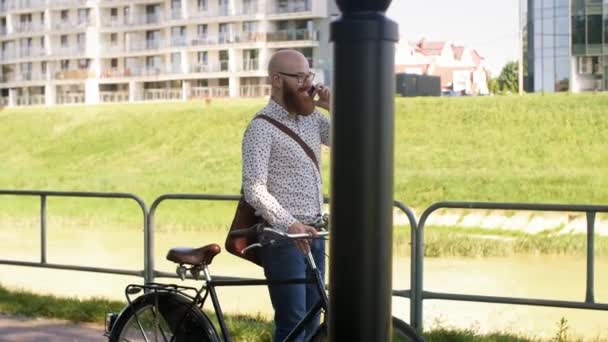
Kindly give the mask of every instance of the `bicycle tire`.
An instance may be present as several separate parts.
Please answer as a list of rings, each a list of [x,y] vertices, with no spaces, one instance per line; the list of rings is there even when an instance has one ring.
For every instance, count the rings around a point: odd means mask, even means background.
[[[219,337],[213,325],[207,316],[197,306],[193,307],[191,300],[179,294],[167,292],[152,292],[139,297],[129,305],[121,312],[112,329],[109,341],[114,342],[151,340],[185,342],[220,342]],[[135,314],[137,312],[137,320]]]
[[[424,342],[424,338],[416,333],[415,329],[413,329],[410,325],[399,319],[393,316],[392,320],[393,328],[392,333],[392,337],[391,341],[396,342]],[[323,342],[328,341],[328,333],[326,323],[324,323],[319,326],[315,332],[309,340],[309,342]]]

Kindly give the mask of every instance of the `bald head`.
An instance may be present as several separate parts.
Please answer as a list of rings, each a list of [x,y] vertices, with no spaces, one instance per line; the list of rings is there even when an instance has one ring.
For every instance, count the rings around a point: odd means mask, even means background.
[[[294,50],[280,50],[273,54],[269,61],[268,68],[268,73],[270,77],[275,73],[279,72],[292,73],[309,73],[309,66],[308,61],[304,55],[298,51]]]

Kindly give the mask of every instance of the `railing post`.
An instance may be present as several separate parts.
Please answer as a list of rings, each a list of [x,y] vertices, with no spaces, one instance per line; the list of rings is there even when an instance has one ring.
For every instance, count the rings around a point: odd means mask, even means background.
[[[586,212],[587,222],[587,266],[586,289],[586,303],[594,303],[594,228],[596,212]]]
[[[412,257],[415,262],[415,271],[414,278],[412,281],[412,298],[411,317],[410,319],[412,327],[420,333],[423,331],[423,310],[422,301],[424,265],[423,259],[424,257],[424,228],[428,214],[426,210],[422,215],[420,220],[416,229],[415,240],[412,242],[413,246]]]
[[[154,236],[153,209],[149,212],[144,214],[144,283],[154,282]]]
[[[41,202],[40,203],[40,213],[41,235],[41,263],[44,264],[46,263],[46,247],[47,243],[46,234],[46,202],[47,196],[43,194],[44,195],[40,195]]]

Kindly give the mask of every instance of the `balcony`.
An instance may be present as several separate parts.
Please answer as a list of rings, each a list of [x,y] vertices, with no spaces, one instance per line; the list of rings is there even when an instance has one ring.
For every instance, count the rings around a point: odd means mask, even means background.
[[[190,67],[189,72],[194,73],[210,73],[225,72],[229,71],[229,64],[228,60],[221,60],[214,63],[203,63],[191,64]]]
[[[184,19],[182,9],[181,7],[175,7],[177,8],[172,8],[171,11],[170,19],[173,20],[179,20]]]
[[[9,1],[4,4],[4,8],[0,8],[0,10],[4,11],[17,10],[15,11],[24,10],[32,10],[41,9],[46,7],[46,0],[12,0],[14,1]]]
[[[261,13],[261,12],[257,3],[251,3],[242,6],[235,9],[235,15],[255,15]]]
[[[67,93],[57,94],[56,103],[59,104],[81,104],[85,102],[85,94],[82,92],[73,92],[71,93]]]
[[[100,99],[102,103],[113,103],[128,102],[129,100],[129,92],[127,91],[100,91]]]
[[[246,59],[242,61],[241,68],[240,67],[239,71],[258,71],[259,69],[259,60],[257,59]]]
[[[233,35],[234,42],[237,43],[260,42],[262,42],[266,40],[266,33],[262,32],[242,32]]]
[[[81,7],[85,7],[86,5],[86,0],[53,0],[50,2],[52,10],[53,9],[60,8]]]
[[[137,16],[131,19],[132,20],[127,20],[129,26],[130,25],[135,25],[139,26],[146,25],[153,25],[162,23],[164,20],[164,16],[160,13],[146,13],[145,15]]]
[[[318,31],[305,29],[301,29],[299,30],[287,30],[267,33],[267,41],[271,42],[286,41],[318,41]]]
[[[37,94],[39,95],[29,95],[17,96],[16,99],[16,105],[19,106],[41,105],[45,105],[45,95]]]
[[[45,29],[44,23],[36,22],[19,22],[15,24],[14,32],[16,33],[20,33],[39,32],[43,32]]]
[[[220,7],[219,7],[215,10],[197,11],[199,10],[193,11],[189,14],[189,19],[196,19],[214,17],[218,17],[227,16],[231,15],[231,14],[228,7],[226,6],[222,6]]]
[[[42,57],[47,55],[46,49],[42,48],[22,48],[19,50],[19,54],[18,58],[31,58]]]
[[[103,70],[101,73],[101,78],[111,78],[130,77],[135,76],[131,68],[126,68],[122,69],[116,68],[108,68],[110,69]]]
[[[57,47],[53,48],[52,55],[55,56],[80,56],[85,55],[86,50],[86,46],[75,46],[73,47],[67,46],[63,47]]]
[[[217,98],[225,97],[229,97],[229,87],[225,86],[218,86],[214,87],[192,87],[191,90],[190,98],[196,99]]]
[[[311,1],[286,1],[288,2],[277,3],[279,2],[270,3],[267,10],[267,14],[286,14],[304,12],[308,12],[312,11]]]
[[[178,37],[172,37],[170,41],[170,46],[173,47],[178,47],[185,46],[187,45],[187,41],[185,36],[182,36]]]
[[[239,96],[242,97],[266,97],[270,96],[271,90],[271,86],[269,85],[241,85],[239,91]]]
[[[55,22],[52,26],[54,30],[83,30],[87,27],[92,25],[92,21],[88,21],[84,20],[86,21],[59,21]]]
[[[139,40],[133,41],[129,44],[127,48],[127,52],[135,52],[140,51],[155,50],[162,49],[167,47],[167,43],[163,40],[148,40],[142,39],[144,40]]]
[[[144,89],[144,100],[147,101],[170,100],[182,100],[182,89]]]
[[[87,69],[72,69],[68,70],[64,70],[58,71],[53,73],[53,79],[58,80],[76,80],[85,79],[91,77],[93,77],[93,73]]]
[[[46,73],[27,71],[29,72],[22,72],[16,73],[11,81],[14,82],[18,82],[37,81],[43,81],[47,80],[48,77],[47,77]]]

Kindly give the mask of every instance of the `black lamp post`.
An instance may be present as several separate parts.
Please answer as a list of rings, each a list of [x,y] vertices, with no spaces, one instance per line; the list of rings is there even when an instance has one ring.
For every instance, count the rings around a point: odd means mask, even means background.
[[[391,0],[335,0],[343,15],[331,23],[331,40],[334,44],[333,104],[331,192],[331,236],[329,333],[331,341],[352,341],[371,342],[390,341],[391,321],[392,260],[393,149],[394,139],[394,99],[395,93],[394,62],[395,44],[398,40],[398,25],[384,16]]]

